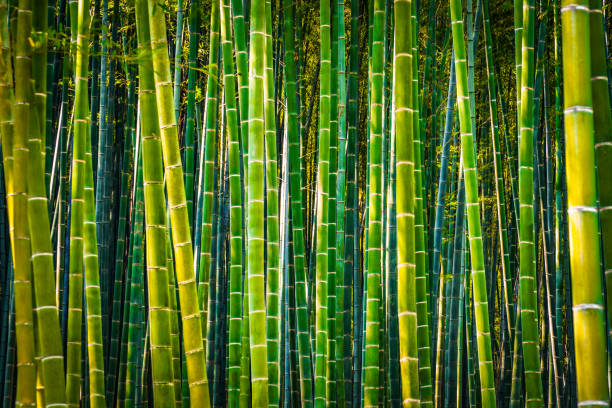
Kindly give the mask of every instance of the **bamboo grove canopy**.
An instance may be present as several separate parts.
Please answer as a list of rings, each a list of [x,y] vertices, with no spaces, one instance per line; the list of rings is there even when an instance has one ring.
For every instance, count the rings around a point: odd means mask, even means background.
[[[612,372],[612,97],[612,1],[587,0],[0,0],[0,398],[3,407],[441,407],[609,407]]]

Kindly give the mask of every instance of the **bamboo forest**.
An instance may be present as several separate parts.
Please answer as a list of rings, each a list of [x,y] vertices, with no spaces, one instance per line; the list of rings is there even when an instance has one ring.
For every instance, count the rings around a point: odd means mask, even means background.
[[[125,407],[189,408],[560,407],[609,407],[612,383],[612,0],[0,0],[0,407],[98,408]]]

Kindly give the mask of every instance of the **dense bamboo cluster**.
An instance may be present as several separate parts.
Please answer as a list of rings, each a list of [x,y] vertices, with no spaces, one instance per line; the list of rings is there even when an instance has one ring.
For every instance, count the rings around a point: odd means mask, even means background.
[[[0,0],[0,392],[2,407],[430,407],[609,406],[612,377],[612,131],[612,3],[597,0],[457,0],[423,2],[415,0]]]

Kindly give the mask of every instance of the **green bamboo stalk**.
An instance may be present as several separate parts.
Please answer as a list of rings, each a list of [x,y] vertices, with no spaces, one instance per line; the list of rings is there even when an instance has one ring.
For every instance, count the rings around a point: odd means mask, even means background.
[[[508,324],[508,335],[512,333],[511,327],[515,318],[510,312],[514,309],[511,307],[512,301],[512,289],[507,224],[507,216],[501,153],[500,148],[498,111],[497,101],[498,93],[495,76],[494,67],[495,65],[492,50],[492,38],[489,14],[489,4],[488,0],[482,0],[482,7],[484,16],[485,28],[486,55],[487,73],[487,80],[489,96],[489,107],[491,126],[491,131],[494,165],[496,202],[497,206],[498,229],[502,262],[501,264],[504,289],[503,292],[505,308],[504,312],[507,316],[506,320]]]
[[[266,19],[264,69],[264,112],[265,156],[266,238],[266,332],[268,375],[268,384],[269,406],[274,407],[279,406],[280,390],[280,309],[281,294],[279,258],[279,202],[277,153],[276,138],[275,97],[273,62],[272,16],[271,0],[266,0]]]
[[[45,186],[44,149],[46,102],[46,69],[38,69],[33,74],[32,90],[34,98],[30,115],[30,129],[27,146],[29,154],[27,167],[28,189],[27,206],[31,253],[32,274],[35,306],[37,337],[41,339],[39,352],[45,401],[47,405],[65,406],[65,384],[61,335],[57,305],[55,304],[53,254],[50,231],[48,204]],[[32,37],[37,40],[33,49],[32,62],[39,66],[46,66],[47,50],[46,26],[47,22],[47,7],[37,4],[33,14],[33,30]]]
[[[148,8],[150,33],[159,125],[160,130],[168,200],[172,229],[172,239],[180,301],[185,353],[187,362],[187,374],[189,385],[191,407],[208,407],[210,402],[205,365],[205,350],[202,344],[202,322],[198,301],[193,262],[193,256],[182,166],[180,158],[176,121],[172,107],[173,99],[164,15],[164,10],[157,0],[148,0]]]
[[[328,314],[327,341],[326,396],[328,407],[335,408],[338,402],[337,396],[336,373],[336,319],[337,303],[336,292],[337,288],[336,267],[336,256],[337,252],[336,241],[337,203],[336,191],[337,185],[338,150],[338,32],[337,24],[333,24],[337,11],[337,7],[332,0],[330,6],[331,40],[331,52],[330,59],[331,63],[330,76],[330,129],[329,162],[328,219],[328,287],[327,298],[328,306],[327,310]]]
[[[266,9],[265,0],[256,0],[251,3],[251,20],[249,62],[249,110],[248,145],[249,149],[248,164],[247,223],[247,258],[249,319],[252,407],[257,408],[268,406],[268,381],[267,350],[265,324],[266,319],[265,300],[264,267],[264,209],[264,145],[265,141],[264,120],[264,77],[266,37]]]
[[[608,330],[612,335],[612,186],[606,176],[612,173],[612,120],[610,107],[609,80],[607,73],[606,51],[604,42],[605,38],[602,15],[601,2],[593,0],[589,2],[589,17],[591,72],[591,82],[593,105],[593,115],[595,150],[597,166],[599,205],[602,241],[603,266],[605,274]]]
[[[108,0],[103,0],[99,2],[94,2],[94,12],[92,26],[96,27],[92,31],[93,48],[92,62],[94,66],[92,70],[93,81],[91,93],[91,113],[92,121],[90,133],[94,140],[92,146],[92,171],[95,171],[95,213],[97,225],[96,232],[98,236],[98,251],[100,256],[98,262],[101,290],[101,301],[104,303],[108,295],[106,284],[109,273],[107,262],[110,253],[108,246],[108,233],[110,209],[109,200],[107,196],[110,180],[107,176],[109,169],[111,152],[109,140],[113,135],[111,123],[112,117],[111,109],[112,101],[111,93],[114,86],[112,78],[113,64],[109,57],[110,53],[110,44],[112,39],[108,32],[110,24],[108,11],[109,7]],[[107,332],[107,318],[106,313],[102,315],[104,333]],[[102,15],[100,22],[95,18],[101,3]],[[99,23],[101,29],[99,43],[97,36],[97,27]],[[101,45],[100,56],[96,55],[98,50],[98,44]],[[99,73],[96,69],[99,61]]]
[[[36,74],[40,75],[37,80],[44,80],[46,84],[42,87],[44,90],[44,101],[45,105],[42,113],[43,119],[44,135],[45,147],[42,154],[45,161],[45,177],[46,185],[50,185],[50,181],[53,164],[57,164],[58,160],[54,160],[53,149],[53,144],[54,138],[52,137],[53,127],[54,105],[50,101],[56,101],[61,88],[58,86],[59,74],[61,67],[58,56],[53,46],[50,51],[48,48],[48,39],[46,37],[40,42],[44,44],[35,55],[35,64],[42,63],[47,67]],[[48,2],[45,10],[43,4],[36,10],[37,14],[33,16],[34,30],[37,36],[45,37],[49,26],[53,30],[61,31],[61,28],[56,24],[56,6],[55,2]]]
[[[534,211],[534,188],[533,184],[534,170],[534,95],[534,51],[535,13],[533,0],[524,0],[523,7],[523,16],[521,89],[519,153],[519,190],[520,212],[519,221],[520,288],[519,299],[521,307],[523,362],[525,381],[525,403],[529,406],[537,407],[543,405],[543,398],[539,357],[539,339],[537,306],[537,294],[535,250]]]
[[[83,240],[84,228],[84,201],[86,140],[89,136],[90,122],[88,99],[88,42],[90,17],[88,0],[79,0],[78,5],[78,21],[76,34],[73,30],[73,35],[76,39],[75,50],[75,71],[74,125],[72,169],[70,237],[69,294],[68,306],[66,376],[66,394],[68,405],[74,407],[79,406],[81,367],[81,337],[83,265],[84,244]]]
[[[240,138],[236,97],[236,80],[233,56],[233,48],[229,0],[222,0],[220,16],[221,32],[221,42],[223,57],[223,80],[224,86],[225,108],[227,118],[229,161],[230,232],[229,297],[229,321],[228,354],[227,362],[228,368],[227,381],[228,407],[239,407],[241,366],[240,367],[241,351],[241,300],[243,261],[243,244],[242,233],[243,229],[242,216],[242,187],[240,171],[241,156],[240,149]]]
[[[250,402],[251,393],[250,382],[250,340],[249,317],[248,272],[243,272],[243,288],[242,305],[241,328],[241,359],[240,363],[241,367],[240,384],[240,395],[239,404],[240,408],[250,408]]]
[[[13,243],[13,227],[12,229],[14,211],[13,202],[14,198],[13,177],[13,167],[14,163],[13,148],[13,138],[14,124],[13,109],[14,97],[12,64],[10,50],[8,0],[3,0],[0,4],[0,134],[2,145],[3,172],[4,174],[6,200],[7,216],[9,223],[9,232],[11,240],[11,249],[14,260]]]
[[[183,31],[184,21],[183,23],[184,9],[183,0],[177,0],[176,23],[176,34],[174,48],[175,53],[173,62],[174,68],[173,85],[174,83],[174,98],[173,102],[177,124],[179,122],[180,108],[181,83],[183,47]]]
[[[360,287],[361,277],[359,257],[358,225],[357,220],[358,215],[357,172],[356,160],[357,144],[357,129],[359,118],[358,103],[359,35],[352,35],[350,45],[347,102],[347,175],[346,200],[347,204],[346,213],[345,250],[344,255],[347,281],[352,286],[348,301],[347,309],[351,310],[351,303],[355,306],[360,303]],[[361,365],[358,358],[352,359],[349,347],[359,345],[359,336],[353,336],[351,343],[351,332],[356,334],[360,332],[357,307],[353,307],[353,315],[349,314],[348,322],[353,320],[353,331],[349,325],[345,333],[345,345],[349,352],[345,354],[344,372],[345,376],[345,392],[347,404],[353,404],[357,395],[357,388],[353,385],[358,376],[358,370]],[[360,19],[359,1],[351,0],[351,33],[359,33]]]
[[[210,32],[209,65],[207,82],[206,107],[206,119],[204,135],[205,141],[202,146],[204,150],[204,157],[203,168],[199,168],[203,175],[203,199],[202,227],[201,234],[199,261],[198,297],[200,306],[202,323],[202,334],[205,359],[207,351],[207,336],[209,292],[209,281],[211,265],[211,259],[213,216],[214,166],[215,162],[218,101],[218,69],[219,47],[219,9],[216,5],[211,8]]]
[[[124,393],[119,395],[119,400],[125,399],[125,406],[130,408],[135,406],[136,398],[136,385],[137,379],[139,347],[141,347],[141,312],[143,300],[143,278],[144,272],[142,247],[143,243],[143,228],[144,208],[141,153],[140,144],[140,131],[134,140],[135,152],[133,186],[133,200],[131,244],[131,256],[129,265],[130,282],[127,300],[127,313],[128,327],[126,351],[126,366],[124,388]]]
[[[522,342],[521,320],[520,307],[520,302],[515,303],[516,314],[515,333],[512,345],[512,380],[510,392],[510,408],[521,407],[522,387],[521,375],[523,362],[521,346]]]
[[[96,203],[94,192],[94,182],[92,164],[91,138],[87,137],[86,142],[85,165],[84,204],[84,255],[83,253],[87,334],[87,351],[89,394],[89,402],[92,408],[101,408],[106,407],[105,377],[102,333],[102,317],[99,257],[98,259],[97,230],[95,217],[96,213],[95,207]]]
[[[561,14],[563,49],[565,144],[570,267],[571,272],[575,362],[578,406],[600,406],[609,404],[609,396],[607,376],[607,358],[604,309],[601,282],[601,258],[598,232],[599,224],[597,205],[597,187],[595,167],[593,104],[591,82],[591,53],[589,3],[585,0],[580,1],[564,0],[561,4]]]
[[[328,311],[328,216],[329,173],[330,149],[331,85],[331,9],[329,0],[320,0],[320,36],[321,40],[320,67],[319,128],[318,153],[318,171],[316,191],[316,247],[315,292],[316,304],[314,309],[316,337],[315,346],[315,392],[314,403],[315,407],[320,408],[327,405],[326,394],[327,369]]]
[[[477,388],[478,382],[477,373],[477,369],[474,365],[474,356],[473,325],[474,313],[473,303],[470,305],[471,293],[470,289],[473,287],[473,282],[471,278],[471,272],[468,267],[469,260],[468,257],[468,248],[464,246],[464,255],[461,263],[461,267],[466,278],[466,292],[465,301],[466,329],[467,366],[468,378],[468,396],[470,407],[476,407],[478,402]]]
[[[470,254],[472,271],[473,291],[474,306],[476,319],[476,332],[478,347],[478,356],[482,404],[486,407],[495,407],[496,403],[491,344],[491,337],[489,321],[489,310],[487,297],[482,238],[478,194],[478,182],[474,138],[470,117],[471,113],[467,91],[467,85],[466,54],[462,14],[462,0],[450,0],[450,6],[457,81],[458,109],[460,121],[461,145],[462,162],[464,170]]]
[[[32,91],[30,87],[31,75],[31,51],[32,6],[31,1],[21,0],[18,5],[14,45],[15,61],[14,128],[12,144],[13,165],[12,176],[13,204],[12,229],[12,249],[14,273],[15,325],[15,338],[17,346],[17,389],[15,399],[15,406],[34,406],[36,401],[35,388],[36,375],[33,318],[31,258],[31,248],[28,221],[27,205],[28,197],[28,162],[29,152],[27,136],[29,134]]]
[[[397,188],[396,192],[397,212],[398,258],[397,257],[399,342],[402,400],[402,407],[416,407],[420,405],[417,340],[413,334],[417,332],[416,297],[416,282],[414,228],[414,197],[415,193],[414,166],[412,96],[412,80],[402,81],[398,79],[399,73],[409,78],[413,77],[412,66],[412,31],[411,22],[412,6],[411,1],[394,0],[394,7],[394,56],[393,91],[394,105],[393,118],[396,134],[396,166]]]
[[[156,405],[172,407],[175,403],[174,388],[174,366],[172,360],[170,294],[168,290],[168,275],[166,249],[166,209],[163,180],[164,176],[161,141],[159,135],[153,66],[151,58],[151,42],[148,24],[138,24],[137,29],[139,47],[139,92],[141,117],[149,119],[141,121],[141,137],[145,214],[147,287],[148,291],[152,372],[153,384],[153,400]],[[138,20],[146,21],[147,6],[140,1],[137,5]]]
[[[195,105],[197,73],[196,69],[199,40],[200,36],[199,32],[200,16],[199,4],[197,0],[190,1],[189,30],[189,44],[187,81],[188,81],[186,93],[187,95],[187,102],[185,123],[184,146],[185,183],[186,197],[188,204],[189,219],[193,230],[193,218],[194,152],[194,135],[196,131],[196,103]]]
[[[458,171],[457,204],[455,214],[453,246],[453,250],[452,269],[447,270],[447,275],[452,275],[450,284],[447,288],[448,309],[447,314],[447,323],[446,354],[445,360],[446,370],[444,379],[445,383],[446,400],[451,399],[451,390],[459,384],[455,375],[456,370],[457,356],[455,353],[457,347],[456,343],[459,335],[458,320],[459,310],[460,305],[459,298],[459,294],[462,276],[465,272],[465,253],[465,180],[462,176],[463,170],[462,164],[460,161]]]
[[[558,359],[557,363],[559,368],[560,377],[559,381],[563,380],[564,365],[562,361],[563,321],[563,312],[562,314],[563,300],[562,292],[563,279],[562,258],[565,247],[562,243],[562,220],[563,216],[562,189],[563,170],[562,159],[562,145],[561,141],[563,133],[561,129],[561,98],[559,48],[560,48],[559,23],[560,13],[558,5],[558,0],[554,0],[552,5],[553,9],[553,29],[554,33],[553,37],[554,41],[553,53],[554,57],[554,73],[555,105],[554,109],[555,123],[555,174],[554,185],[555,203],[554,207],[555,215],[554,219],[555,227],[555,318],[555,327],[557,343],[556,347],[558,351],[557,355]],[[561,397],[562,402],[565,399]]]
[[[236,72],[238,79],[238,88],[239,92],[238,97],[239,103],[240,133],[245,141],[242,143],[245,157],[243,159],[245,174],[244,180],[247,181],[248,153],[246,139],[248,132],[248,121],[249,115],[248,110],[249,102],[248,98],[249,86],[248,59],[245,23],[245,17],[243,13],[243,5],[241,0],[231,0],[232,12],[233,19],[232,23],[234,35],[234,45],[236,56]]]
[[[379,308],[381,300],[381,282],[382,260],[381,256],[382,240],[382,124],[383,80],[383,39],[384,5],[382,0],[375,0],[374,4],[371,73],[370,125],[369,144],[370,149],[368,213],[368,236],[367,249],[368,269],[366,277],[365,357],[363,369],[364,373],[364,406],[376,406],[380,403],[379,386],[379,358],[381,317]]]
[[[335,15],[335,22],[337,26],[338,34],[337,56],[338,64],[337,91],[338,97],[338,163],[336,189],[336,217],[337,221],[336,236],[336,280],[337,284],[336,297],[337,308],[336,313],[336,328],[335,332],[336,342],[336,368],[338,405],[342,408],[346,403],[345,384],[346,384],[344,368],[346,354],[345,349],[348,345],[345,338],[350,326],[350,305],[346,274],[349,272],[345,270],[346,263],[344,258],[345,246],[344,228],[345,219],[346,155],[347,116],[346,107],[346,65],[345,16],[345,5],[344,0],[338,0]]]
[[[311,348],[308,330],[308,314],[307,310],[304,236],[304,230],[302,204],[302,180],[300,172],[300,147],[297,97],[296,74],[294,44],[294,20],[293,5],[291,0],[283,0],[284,11],[285,83],[285,95],[287,102],[287,131],[289,155],[289,185],[290,191],[292,232],[294,256],[296,315],[297,343],[299,350],[299,371],[301,402],[303,407],[308,408],[312,406],[312,379]]]
[[[521,53],[523,30],[523,0],[513,0],[514,10],[514,27],[515,49],[515,70],[516,92],[517,103],[516,118],[516,124],[520,123],[521,105],[521,85],[522,63],[522,51]],[[519,134],[519,130],[517,126],[517,135]],[[515,209],[518,215],[519,209]]]
[[[127,76],[128,84],[126,120],[124,131],[123,158],[120,179],[119,214],[116,230],[117,240],[115,251],[114,280],[111,325],[111,335],[108,361],[107,400],[117,393],[117,384],[118,360],[120,354],[119,343],[122,339],[121,334],[121,306],[124,289],[124,280],[126,276],[124,272],[124,256],[127,238],[126,232],[128,205],[128,189],[132,151],[132,140],[135,139],[137,113],[135,104],[136,96],[136,85],[135,70],[128,66],[129,50],[135,49],[131,41],[128,43],[125,32],[122,36],[124,49],[123,56],[123,66]]]
[[[456,376],[458,385],[456,395],[457,401],[462,401],[464,389],[461,385],[464,371],[463,366],[464,333],[464,314],[465,308],[461,306],[464,302],[465,296],[465,283],[466,275],[462,269],[462,274],[459,291],[460,290],[458,303],[459,303],[458,329],[457,348],[458,348],[457,353],[458,358],[457,367],[457,372]],[[464,248],[466,243],[461,243]],[[462,238],[465,240],[465,233]],[[465,265],[462,265],[463,270]],[[465,259],[463,263],[465,264]]]
[[[177,300],[176,298],[177,294],[174,272],[174,264],[170,232],[170,226],[166,217],[167,224],[166,233],[166,264],[168,272],[168,291],[170,310],[170,322],[171,330],[170,334],[172,351],[172,359],[174,391],[174,396],[175,406],[182,407],[181,353],[181,347],[179,331]]]
[[[444,256],[442,252],[442,237],[445,226],[444,207],[445,207],[447,191],[447,182],[449,169],[448,160],[451,143],[451,134],[453,130],[453,124],[455,116],[454,112],[454,108],[456,100],[456,85],[454,64],[451,61],[449,72],[449,81],[445,119],[444,135],[440,143],[442,148],[437,197],[436,198],[436,208],[433,232],[433,252],[432,270],[434,273],[434,278],[432,281],[432,288],[438,291],[439,296],[444,296],[439,290],[443,288],[443,284],[436,284],[436,276],[441,273],[447,270],[446,266],[443,261],[441,271],[440,256],[444,261]],[[442,325],[438,319],[438,315],[436,312],[432,323],[432,327],[437,327],[437,331],[441,331]],[[436,370],[440,367],[436,359]],[[438,299],[436,307],[441,303]],[[454,163],[451,163],[451,172]],[[434,292],[434,301],[437,297]],[[437,375],[435,379],[440,379]],[[436,354],[441,351],[437,350]],[[439,344],[443,344],[435,340]]]
[[[120,310],[122,321],[120,328],[120,338],[116,386],[114,389],[116,403],[121,406],[125,407],[128,365],[127,361],[128,339],[130,329],[129,320],[131,305],[130,295],[132,283],[132,250],[134,247],[132,238],[133,224],[129,226],[129,245],[125,262],[126,267],[125,269],[123,291],[122,295],[123,301],[123,308]],[[128,170],[134,161],[133,157],[135,149],[130,148],[127,160],[131,162],[126,166]],[[131,134],[130,147],[136,139],[136,131]],[[135,204],[135,200],[130,191],[130,195],[129,202]],[[130,185],[134,185],[133,180],[129,180]],[[130,211],[130,220],[132,215],[135,211]]]
[[[218,259],[221,257],[219,247],[223,233],[222,216],[223,188],[225,184],[220,182],[226,178],[223,173],[225,170],[225,138],[220,138],[218,146],[215,146],[213,169],[213,195],[212,216],[211,220],[212,228],[210,251],[210,264],[208,282],[208,299],[204,309],[208,318],[202,323],[207,326],[204,330],[205,336],[206,363],[209,377],[212,383],[212,393],[211,402],[214,407],[217,396],[214,390],[217,383],[215,375],[215,342],[217,338],[217,314],[219,299],[219,283],[222,279],[219,272],[218,263]],[[225,118],[223,114],[219,117],[219,122],[216,124],[219,137],[225,133]],[[223,108],[224,102],[223,95],[219,99],[219,103]],[[219,108],[218,104],[215,109]]]
[[[430,314],[430,302],[428,273],[427,246],[427,232],[425,228],[426,217],[424,168],[424,145],[425,135],[421,134],[419,98],[418,51],[418,25],[417,14],[418,10],[416,2],[412,2],[412,68],[413,72],[412,85],[414,148],[415,205],[415,251],[417,322],[417,331],[419,362],[419,381],[422,403],[426,406],[432,406],[433,388],[431,374],[431,355],[430,342],[431,336],[429,328]]]

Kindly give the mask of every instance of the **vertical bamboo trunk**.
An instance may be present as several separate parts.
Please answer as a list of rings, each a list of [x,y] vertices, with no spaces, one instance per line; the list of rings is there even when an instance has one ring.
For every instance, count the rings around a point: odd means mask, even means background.
[[[14,164],[13,147],[13,134],[14,128],[13,105],[14,101],[13,76],[12,64],[10,50],[9,25],[9,9],[8,0],[3,0],[0,4],[0,45],[1,49],[0,54],[0,134],[2,146],[2,151],[4,182],[4,188],[6,196],[6,206],[9,225],[9,233],[11,240],[11,252],[13,247],[13,201],[14,197],[13,182],[13,168]]]
[[[29,155],[27,168],[28,174],[28,220],[32,261],[32,273],[36,320],[36,333],[39,339],[45,339],[40,345],[41,366],[45,404],[65,404],[65,385],[62,346],[58,310],[55,300],[54,289],[53,251],[51,241],[48,204],[46,190],[44,165],[46,97],[45,88],[47,84],[46,69],[37,69],[33,74],[32,89],[34,100],[31,111],[28,144]],[[36,4],[33,10],[33,34],[43,40],[33,50],[32,63],[39,67],[45,66],[47,58],[47,45],[44,33],[47,27],[47,7],[41,4]]]
[[[402,397],[402,407],[416,407],[420,405],[417,344],[415,333],[417,329],[415,274],[414,211],[414,197],[415,193],[414,172],[412,94],[412,28],[410,22],[412,6],[410,1],[395,0],[394,5],[394,45],[394,67],[393,82],[394,114],[393,118],[396,134],[397,219],[398,249],[397,267],[398,279],[398,300],[399,344]],[[400,74],[405,76],[407,80],[400,80]]]
[[[265,141],[265,176],[266,218],[266,335],[267,348],[269,406],[278,408],[280,395],[280,320],[281,280],[279,262],[279,210],[278,173],[276,136],[275,88],[274,84],[272,20],[271,0],[266,0],[266,13],[264,71],[264,119]]]
[[[199,2],[196,0],[190,1],[189,28],[189,44],[187,81],[188,81],[186,93],[187,95],[187,104],[185,120],[184,147],[185,182],[186,198],[188,202],[189,218],[190,222],[193,223],[193,206],[194,196],[193,192],[194,178],[194,135],[196,132],[196,126],[195,99],[197,75],[196,66],[198,50],[198,45],[200,37],[199,31],[200,17]]]
[[[311,346],[308,331],[308,322],[306,288],[306,281],[303,214],[302,207],[302,181],[300,173],[300,147],[297,98],[296,71],[294,60],[294,35],[293,26],[294,22],[293,5],[291,0],[283,0],[284,11],[285,69],[285,94],[287,102],[287,131],[289,155],[289,181],[291,208],[291,224],[293,244],[293,259],[295,274],[296,326],[297,336],[297,345],[299,349],[299,371],[301,402],[305,408],[312,406],[312,393],[313,389],[312,380]]]
[[[344,217],[345,213],[346,157],[346,120],[347,116],[346,107],[346,77],[345,4],[344,0],[338,0],[335,15],[334,21],[338,28],[338,44],[337,48],[338,70],[337,84],[338,104],[338,162],[336,192],[337,207],[336,212],[337,221],[336,242],[336,278],[337,282],[336,299],[336,355],[337,397],[339,407],[344,408],[346,403],[345,386],[346,382],[344,370],[345,358],[350,358],[350,353],[347,354],[345,349],[348,345],[345,338],[349,331],[350,325],[350,307],[346,265],[344,255],[345,239],[344,235],[345,223]]]
[[[425,134],[421,134],[420,114],[418,62],[418,6],[417,2],[412,2],[412,15],[411,19],[412,37],[412,67],[413,71],[412,82],[412,97],[414,144],[415,211],[415,248],[417,323],[417,333],[419,360],[419,381],[422,403],[427,407],[432,406],[433,388],[431,374],[431,351],[430,342],[431,336],[429,328],[430,312],[430,303],[427,251],[427,232],[425,228],[426,220],[426,204],[424,170],[424,146]]]
[[[608,335],[612,334],[612,185],[606,176],[612,173],[612,119],[610,107],[609,81],[607,69],[604,27],[602,21],[602,13],[601,2],[593,0],[588,3],[590,8],[589,17],[591,71],[591,82],[593,105],[594,138],[597,167],[599,208],[601,227],[603,260],[606,288]]]
[[[191,406],[209,407],[210,401],[205,366],[205,350],[202,344],[202,328],[201,315],[198,301],[193,262],[193,254],[185,193],[184,181],[177,134],[176,120],[172,106],[173,101],[166,33],[164,10],[156,0],[148,0],[148,8],[154,77],[157,101],[157,107],[169,209],[172,227],[172,238],[175,260],[175,267],[179,289],[184,345],[187,363],[187,374],[189,385]]]
[[[32,68],[31,53],[32,3],[27,0],[21,0],[18,5],[17,26],[15,44],[15,93],[13,147],[13,225],[13,245],[15,309],[15,337],[17,346],[17,388],[15,402],[16,406],[34,406],[36,401],[35,390],[36,375],[33,318],[31,258],[31,247],[27,213],[28,191],[28,164],[29,149],[27,137],[29,131],[31,116],[32,91],[30,86]]]
[[[564,94],[565,144],[570,266],[571,271],[574,339],[576,367],[577,398],[579,406],[601,406],[609,404],[609,397],[607,373],[607,358],[604,311],[601,282],[601,257],[598,233],[599,229],[596,185],[593,116],[593,104],[591,84],[591,54],[589,16],[589,6],[587,1],[564,0],[561,4],[561,14],[563,49]]]
[[[149,28],[147,23],[147,6],[143,1],[139,0],[137,4],[138,21],[137,25],[140,55],[139,64],[140,108],[143,117],[150,119],[141,121],[141,138],[143,173],[146,241],[146,262],[148,281],[149,318],[151,327],[151,356],[154,404],[161,406],[173,406],[175,401],[174,392],[174,367],[172,361],[170,294],[168,290],[168,275],[166,249],[166,209],[163,180],[164,174],[161,143],[159,135],[155,89],[151,56],[151,45]]]
[[[478,356],[481,390],[482,405],[486,407],[495,407],[496,403],[489,318],[489,310],[487,297],[481,226],[478,195],[478,179],[475,154],[474,135],[470,118],[471,112],[467,90],[466,52],[465,47],[461,0],[451,0],[450,6],[457,81],[458,109],[460,121],[461,145],[461,157],[465,180],[466,200],[472,280],[474,305],[476,320],[476,332],[478,347]]]
[[[218,68],[219,46],[219,9],[217,0],[211,8],[209,56],[209,69],[206,90],[206,113],[204,139],[200,146],[204,159],[200,169],[200,178],[203,182],[201,241],[200,242],[199,267],[198,294],[202,318],[202,336],[204,344],[205,356],[207,352],[207,333],[209,321],[208,307],[209,301],[209,286],[210,272],[214,265],[211,261],[213,217],[214,189],[215,176],[214,172],[216,147],[218,106]]]
[[[534,109],[534,49],[535,13],[533,0],[523,0],[522,37],[521,100],[519,122],[519,200],[520,204],[519,217],[519,249],[520,271],[520,288],[519,299],[521,310],[523,361],[525,380],[526,401],[527,406],[539,407],[543,405],[541,375],[539,357],[539,337],[537,307],[536,258],[534,220],[534,124],[535,120]]]
[[[368,233],[367,251],[368,269],[366,277],[365,343],[364,378],[364,406],[376,406],[380,403],[379,382],[379,369],[380,329],[381,319],[379,306],[381,301],[382,239],[382,149],[383,91],[383,39],[384,5],[382,0],[374,0],[372,55],[372,79],[370,106],[370,126],[369,143],[370,151],[368,213]]]
[[[359,118],[358,99],[359,35],[351,35],[349,58],[349,72],[347,84],[347,184],[346,201],[347,205],[346,214],[345,249],[345,266],[347,270],[347,278],[351,284],[352,301],[347,306],[350,311],[351,305],[356,306],[360,298],[360,264],[358,256],[359,241],[357,232],[358,228],[357,220],[358,214],[357,179],[358,172],[356,164],[357,140],[357,130]],[[346,355],[344,368],[346,381],[345,393],[347,404],[353,404],[357,389],[354,385],[357,375],[357,370],[352,371],[359,366],[358,358],[350,358]],[[360,16],[359,1],[351,0],[351,32],[355,33],[360,31]],[[359,337],[350,335],[351,331],[347,330],[345,337],[346,347],[357,346]],[[358,319],[352,319],[352,334],[357,334],[359,325]],[[358,317],[357,308],[352,306],[353,314],[348,317]]]
[[[316,300],[315,313],[315,369],[314,378],[315,382],[314,397],[315,407],[319,408],[327,406],[326,393],[327,369],[328,311],[328,205],[330,154],[329,150],[330,142],[331,94],[331,11],[330,0],[320,0],[320,36],[321,40],[320,63],[321,69],[320,80],[319,117],[318,164],[318,171],[316,191],[316,243],[315,296]]]
[[[182,63],[183,35],[184,23],[183,19],[184,13],[184,9],[183,0],[177,0],[176,25],[176,35],[174,47],[174,51],[175,51],[173,63],[174,67],[174,75],[173,79],[174,89],[174,98],[173,102],[177,124],[179,123],[180,107]]]
[[[102,408],[106,406],[104,368],[102,315],[99,259],[97,241],[97,228],[95,218],[95,203],[91,145],[89,136],[86,140],[85,178],[84,189],[84,276],[86,315],[87,356],[89,385],[89,404],[95,408]]]
[[[79,404],[81,368],[81,334],[83,269],[83,229],[86,139],[89,135],[89,124],[90,120],[87,96],[88,61],[89,11],[89,0],[81,0],[78,4],[78,11],[77,38],[75,60],[75,98],[72,170],[70,235],[69,296],[68,305],[66,383],[66,392],[68,405],[75,407]]]
[[[326,385],[326,396],[328,408],[336,408],[338,402],[336,392],[337,388],[336,359],[336,318],[337,304],[336,291],[337,287],[336,260],[337,249],[336,244],[337,202],[336,192],[338,155],[338,38],[338,24],[334,23],[337,11],[336,3],[330,0],[330,13],[331,51],[330,60],[331,64],[330,75],[330,132],[329,155],[328,226],[328,284],[327,299],[328,305],[327,309],[328,315]]]
[[[233,56],[233,48],[229,0],[222,0],[220,17],[221,29],[221,43],[223,54],[223,80],[228,132],[229,168],[230,228],[229,302],[229,331],[228,354],[228,407],[239,407],[241,364],[241,300],[243,261],[242,249],[243,245],[242,233],[243,229],[242,216],[242,198],[241,194],[242,183],[240,171],[241,156],[240,147],[240,138],[238,118],[238,110],[236,102],[236,80]]]
[[[251,19],[249,65],[249,101],[248,152],[247,237],[248,304],[249,308],[249,331],[251,368],[252,406],[258,408],[268,406],[268,380],[267,353],[265,323],[266,319],[264,269],[264,217],[264,160],[264,85],[266,14],[265,0],[254,0],[251,5]]]
[[[177,307],[176,290],[176,283],[174,273],[174,263],[172,253],[172,249],[170,233],[170,227],[167,222],[166,233],[166,264],[168,276],[168,287],[167,289],[169,298],[170,328],[169,332],[171,345],[171,354],[174,395],[175,407],[182,407],[182,392],[181,369],[181,346],[179,334],[179,312]]]
[[[485,25],[486,57],[490,115],[491,125],[491,132],[494,162],[495,186],[499,237],[502,262],[503,292],[505,307],[506,321],[508,325],[508,336],[512,333],[511,327],[515,318],[511,312],[512,294],[512,289],[507,224],[507,215],[504,185],[504,177],[502,167],[502,160],[500,146],[498,110],[498,93],[494,68],[495,67],[492,50],[492,38],[489,14],[489,4],[488,0],[482,0],[482,6],[484,15]]]
[[[248,132],[248,120],[249,116],[248,111],[249,101],[248,99],[249,89],[247,43],[245,23],[242,0],[231,0],[233,22],[234,40],[234,44],[236,55],[236,72],[238,80],[238,91],[240,127],[241,137],[245,140],[242,144],[244,152],[243,162],[245,173],[245,181],[246,183],[248,149],[246,141]]]

